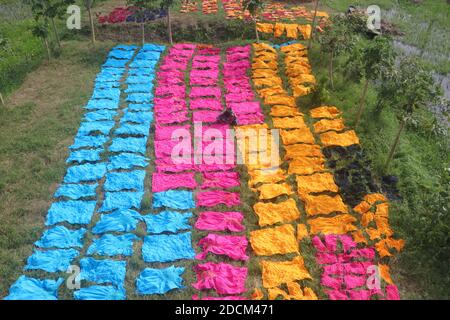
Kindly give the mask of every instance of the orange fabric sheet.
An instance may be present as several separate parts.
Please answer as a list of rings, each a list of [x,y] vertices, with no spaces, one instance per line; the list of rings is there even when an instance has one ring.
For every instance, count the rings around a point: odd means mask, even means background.
[[[310,144],[314,144],[315,140],[309,128],[305,126],[304,128],[292,130],[280,130],[280,133],[282,141],[284,145],[290,145],[300,143]]]
[[[333,119],[339,117],[341,114],[340,110],[334,106],[321,106],[323,107],[318,107],[311,110],[310,109],[310,114],[312,118],[324,118]]]
[[[250,177],[249,182],[249,186],[253,187],[259,183],[275,183],[286,180],[286,175],[284,170],[280,169],[276,169],[274,170],[256,170],[248,172],[248,173]]]
[[[315,173],[315,174],[304,176],[296,176],[297,186],[297,190],[299,194],[302,198],[307,195],[311,193],[317,193],[329,191],[330,192],[339,192],[338,186],[334,183],[333,173]]]
[[[253,249],[256,255],[263,256],[267,256],[279,254],[298,253],[299,249],[297,241],[295,234],[295,230],[292,225],[288,224],[284,224],[284,225],[271,228],[260,229],[250,232],[250,242]]]
[[[272,106],[270,113],[271,116],[278,117],[282,117],[299,116],[303,116],[303,114],[296,109],[298,108],[282,105],[276,105]]]
[[[332,217],[319,217],[307,220],[310,227],[310,234],[345,234],[352,231],[356,231],[357,227],[353,224],[357,221],[354,217],[348,214],[343,214]]]
[[[261,202],[257,202],[253,207],[256,214],[259,218],[259,226],[265,226],[272,225],[281,222],[291,222],[296,220],[300,217],[300,213],[297,207],[295,200],[291,198],[287,200],[282,202],[276,203],[266,202],[268,203]]]
[[[311,288],[305,287],[303,291],[299,284],[295,282],[291,282],[286,284],[288,292],[287,292],[280,288],[272,288],[268,289],[268,300],[275,300],[281,296],[285,300],[318,300],[316,295]]]
[[[345,127],[344,123],[342,119],[323,119],[313,124],[315,133],[321,133],[332,130],[335,131],[341,131],[345,129]]]
[[[293,192],[289,184],[285,183],[280,183],[282,184],[264,184],[256,189],[260,192],[259,199],[264,200],[272,199],[284,194],[285,195],[289,195],[293,194]]]
[[[320,135],[320,138],[324,146],[328,147],[329,146],[340,146],[345,147],[356,144],[359,144],[359,139],[356,134],[354,130],[351,130],[340,133],[339,133],[332,131],[327,132]]]
[[[321,157],[299,157],[294,159],[289,162],[288,174],[293,174],[306,175],[326,170],[325,165],[325,160]]]
[[[330,214],[334,212],[347,213],[348,210],[342,199],[339,194],[335,196],[323,195],[316,195],[318,196],[308,195],[301,198],[305,203],[305,210],[308,216],[312,216],[321,214],[325,215]]]
[[[293,260],[289,261],[271,261],[265,260],[261,261],[263,285],[266,288],[273,288],[285,283],[289,283],[298,280],[311,279],[311,276],[305,267],[303,259],[301,256],[296,256]]]
[[[297,159],[301,157],[316,157],[323,158],[323,153],[322,155],[321,149],[318,145],[300,144],[294,144],[296,145],[291,145],[285,146],[285,150],[286,152],[285,156],[285,160],[292,159]]]
[[[306,125],[304,121],[303,116],[294,116],[296,117],[273,118],[273,126],[278,129],[293,129],[306,128]]]

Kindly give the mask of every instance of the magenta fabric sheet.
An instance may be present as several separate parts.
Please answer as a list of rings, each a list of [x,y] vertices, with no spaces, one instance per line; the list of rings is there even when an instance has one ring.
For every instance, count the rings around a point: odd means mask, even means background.
[[[212,207],[222,204],[230,207],[235,206],[240,204],[240,194],[237,192],[213,191],[206,191],[202,192],[199,192],[196,194],[197,206]]]
[[[243,223],[243,214],[240,212],[225,212],[207,211],[199,213],[199,217],[195,224],[195,227],[200,230],[217,231],[221,231],[240,232],[245,230]]]
[[[209,98],[198,98],[196,99],[192,99],[190,102],[190,107],[192,110],[203,109],[214,110],[219,111],[223,110],[223,107],[220,100],[219,99]]]
[[[207,257],[208,253],[212,253],[218,255],[224,255],[234,260],[238,260],[247,261],[249,258],[246,253],[248,242],[245,236],[220,235],[214,234],[208,234],[207,236],[199,240],[197,245],[201,248],[202,252],[196,255],[196,259],[203,260]]]
[[[202,174],[202,180],[201,189],[216,188],[221,188],[226,189],[240,186],[240,178],[238,172],[207,172]]]
[[[174,139],[179,140],[181,136],[182,137],[186,139],[191,137],[190,133],[191,127],[190,125],[174,126],[162,126],[156,125],[155,128],[155,140],[160,141],[168,140],[172,140]]]
[[[247,298],[242,296],[223,296],[219,297],[209,296],[205,296],[200,298],[198,295],[193,295],[192,298],[194,300],[247,300]]]
[[[206,122],[211,123],[216,122],[218,117],[221,113],[220,111],[206,110],[201,110],[193,112],[192,117],[193,121],[196,122]]]
[[[224,263],[217,263],[207,262],[209,263],[199,264],[193,267],[197,277],[197,282],[191,285],[198,290],[203,290],[214,289],[219,294],[240,294],[246,292],[245,283],[247,277],[248,269],[245,267],[239,267]]]
[[[220,99],[221,95],[221,91],[219,87],[193,87],[191,88],[190,97],[192,99],[204,97],[214,97],[218,99]]]
[[[197,184],[194,173],[165,174],[163,173],[153,173],[152,182],[152,192],[160,192],[172,189],[180,188],[195,189]]]

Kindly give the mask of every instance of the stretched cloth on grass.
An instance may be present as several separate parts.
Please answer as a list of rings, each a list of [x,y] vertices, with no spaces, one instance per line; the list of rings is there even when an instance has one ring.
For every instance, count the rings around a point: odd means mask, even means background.
[[[274,128],[281,129],[299,129],[307,127],[303,119],[303,116],[296,116],[294,117],[285,117],[281,118],[275,117],[272,118]]]
[[[109,283],[118,287],[123,287],[124,282],[126,273],[126,261],[119,261],[106,259],[102,260],[98,260],[91,258],[84,258],[80,260],[81,273],[80,271],[80,280],[85,280],[99,284]]]
[[[149,135],[150,131],[151,124],[149,121],[148,123],[140,124],[122,123],[119,128],[118,128],[113,132],[117,135],[131,136],[143,136],[147,137]]]
[[[95,89],[91,98],[92,99],[107,99],[112,100],[118,102],[120,98],[120,89],[116,88],[113,88],[109,89]]]
[[[204,260],[207,256],[209,252],[218,255],[225,255],[234,260],[239,260],[246,261],[250,258],[246,254],[248,242],[245,236],[235,236],[225,235],[209,234],[198,241],[197,246],[201,248],[201,253],[197,254],[195,258],[200,260]]]
[[[56,280],[48,279],[44,279],[44,280],[32,278],[23,275],[10,287],[9,295],[4,298],[4,300],[57,300],[58,290],[60,286],[64,281],[63,277]]]
[[[283,183],[279,184],[264,184],[256,189],[260,192],[259,197],[259,199],[266,200],[275,198],[281,195],[289,195],[293,194],[293,190],[292,192],[290,185],[286,183]]]
[[[192,217],[192,213],[181,213],[173,211],[163,211],[158,214],[150,214],[142,216],[142,218],[145,222],[147,226],[147,233],[152,233],[157,234],[165,232],[170,232],[174,233],[183,230],[190,229],[192,228],[189,223],[189,219]]]
[[[128,232],[136,229],[137,225],[142,218],[140,214],[133,210],[125,209],[123,210],[117,210],[109,214],[104,214],[100,216],[100,219],[97,223],[92,229],[92,233],[99,234],[109,232]]]
[[[318,196],[310,195],[301,196],[301,200],[305,202],[305,210],[308,216],[312,216],[320,214],[330,214],[334,212],[347,213],[348,209],[344,203],[340,195],[333,196],[325,195],[316,195]]]
[[[180,267],[170,266],[170,267],[161,269],[157,269],[149,268],[144,269],[139,276],[136,281],[136,290],[139,295],[154,294],[164,294],[174,289],[180,289],[184,288],[182,275],[186,269],[184,267]]]
[[[131,112],[127,110],[121,119],[120,123],[129,122],[143,124],[149,123],[149,122],[153,121],[153,113],[151,112]]]
[[[142,49],[144,52],[149,51],[153,51],[158,52],[160,53],[164,51],[166,47],[165,45],[149,44],[144,44]],[[158,58],[156,59],[159,59],[159,55]]]
[[[206,110],[201,110],[193,112],[192,116],[193,122],[216,122],[221,113],[220,111]]]
[[[92,286],[80,289],[74,292],[74,298],[77,300],[126,300],[126,293],[124,288],[122,287],[117,288],[113,286],[101,286],[95,285],[97,286]]]
[[[199,206],[212,207],[221,204],[223,204],[229,207],[235,206],[241,204],[240,198],[240,194],[237,192],[213,191],[205,191],[203,192],[198,192],[196,195],[197,205]]]
[[[144,242],[142,249],[143,258],[145,262],[169,262],[184,259],[193,259],[196,255],[191,243],[191,232],[190,232],[171,235],[157,235],[147,236],[144,238]]]
[[[97,75],[95,80],[95,84],[99,83],[102,84],[108,83],[113,84],[120,83],[120,81],[123,75],[122,69],[117,69],[122,71],[118,72],[120,71],[114,72],[102,72]],[[115,87],[119,87],[120,85],[119,86],[115,86]],[[114,86],[109,86],[112,87]]]
[[[185,122],[189,120],[189,118],[186,111],[178,111],[180,112],[176,112],[169,114],[164,114],[160,113],[156,114],[156,122],[159,124],[168,124],[181,123]]]
[[[285,261],[275,261],[263,260],[260,262],[262,269],[262,276],[263,286],[266,288],[273,288],[285,283],[289,283],[295,281],[307,279],[311,279],[310,275],[306,268],[305,268],[303,259],[301,256],[297,256],[291,260]]]
[[[197,276],[197,281],[191,285],[197,290],[214,289],[219,294],[238,294],[246,292],[245,283],[249,270],[245,267],[239,267],[224,263],[215,263],[209,262],[193,266]]]
[[[139,138],[129,137],[127,138],[114,138],[111,145],[108,149],[112,152],[132,152],[139,153],[145,155],[146,151],[147,138]]]
[[[154,80],[154,76],[138,75],[132,75],[128,76],[125,82],[127,84],[147,84],[147,85],[152,81]]]
[[[117,114],[117,111],[113,110],[97,110],[95,111],[86,113],[84,116],[84,120],[87,121],[112,121]]]
[[[189,125],[177,126],[160,126],[156,125],[155,132],[155,140],[160,141],[178,139],[180,135],[184,137],[190,138],[190,130],[191,126]]]
[[[105,197],[102,206],[99,211],[102,212],[113,211],[111,210],[120,209],[139,208],[144,194],[144,192],[105,192]]]
[[[118,99],[117,101],[106,99],[100,99],[96,100],[90,100],[86,106],[85,108],[89,110],[96,110],[103,109],[114,110],[118,108],[119,107],[119,103]]]
[[[290,145],[299,143],[314,144],[315,144],[315,140],[309,128],[300,128],[302,129],[288,130],[281,130],[280,133],[282,141],[284,145]]]
[[[159,208],[166,207],[176,209],[185,210],[195,208],[195,203],[193,197],[193,193],[189,191],[184,191],[168,190],[168,191],[153,193],[153,208]]]
[[[105,191],[117,191],[130,190],[143,191],[144,187],[145,171],[143,170],[133,170],[135,171],[117,172],[111,172],[106,174],[106,178],[105,183],[103,187]]]
[[[136,59],[130,64],[130,68],[154,68],[156,64],[156,61],[144,60],[136,60]]]
[[[134,51],[127,51],[119,49],[112,49],[108,55],[109,58],[119,59],[130,60],[134,55]]]
[[[293,145],[289,145],[285,146],[286,153],[284,158],[285,160],[296,159],[304,157],[314,157],[323,158],[323,154],[322,154],[320,146],[316,145],[300,144],[295,144]]]
[[[42,236],[39,240],[35,242],[35,246],[42,248],[60,248],[62,249],[75,247],[82,248],[83,246],[83,239],[87,229],[82,228],[74,230],[70,230],[63,226],[57,226],[53,228],[46,230]]]
[[[254,210],[259,219],[259,226],[265,226],[272,225],[281,222],[291,222],[296,220],[300,217],[300,213],[297,207],[295,200],[291,198],[285,201],[277,203],[265,202],[257,202],[253,207]]]
[[[296,176],[297,188],[298,192],[300,196],[306,195],[310,193],[331,192],[338,192],[339,190],[338,186],[334,183],[333,173],[316,173],[306,176]]]
[[[99,163],[97,164],[85,164],[69,167],[66,172],[64,179],[64,183],[78,183],[83,182],[96,181],[102,179],[106,172],[106,165],[103,163]]]
[[[148,103],[152,102],[153,98],[153,94],[151,93],[129,93],[126,99],[126,101],[133,103]]]
[[[123,235],[116,236],[111,234],[104,234],[101,238],[95,239],[87,251],[87,255],[99,254],[97,255],[111,256],[122,255],[127,256],[131,256],[133,253],[133,241],[139,239],[136,235],[128,233]]]
[[[62,222],[67,222],[71,224],[89,224],[91,220],[96,205],[96,201],[67,201],[63,202],[57,202],[53,203],[48,211],[46,224],[47,226],[56,224]]]
[[[197,184],[194,173],[165,174],[163,173],[153,173],[152,184],[152,192],[158,192],[165,191],[170,189],[183,188],[193,189],[196,188]]]
[[[110,171],[120,169],[130,169],[134,167],[147,167],[149,159],[143,156],[132,153],[120,153],[120,154],[109,157],[109,162],[107,165],[107,169]]]
[[[192,298],[194,300],[247,300],[247,298],[242,296],[223,296],[219,297],[209,296],[205,296],[200,298],[198,295],[193,295]]]
[[[73,249],[57,249],[55,250],[42,251],[34,250],[33,254],[27,259],[27,264],[24,268],[24,270],[41,270],[49,272],[56,272],[60,271],[65,272],[68,268],[75,257],[76,258],[79,254],[78,250]]]
[[[240,186],[239,172],[206,172],[202,174],[203,181],[200,189],[217,188],[231,188]]]
[[[75,137],[73,145],[68,148],[73,149],[77,149],[90,147],[93,148],[98,148],[103,146],[103,145],[108,139],[107,137],[102,135],[97,135],[99,136],[77,136]]]
[[[56,191],[54,195],[54,197],[65,197],[70,198],[76,200],[85,197],[92,197],[96,196],[96,190],[98,186],[98,182],[93,184],[66,184],[60,185],[60,186]]]
[[[94,85],[94,90],[99,90],[108,89],[119,88],[121,84],[119,83],[121,82],[111,81],[96,81]]]
[[[207,98],[199,98],[195,99],[190,100],[190,108],[193,110],[204,109],[220,111],[224,108],[223,107],[220,100],[219,99]]]
[[[122,45],[118,45],[113,48],[115,50],[116,50],[133,51],[139,47],[135,45],[126,45],[120,44]]]
[[[149,111],[153,109],[153,104],[148,103],[142,104],[137,104],[129,103],[128,106],[129,107],[125,110],[136,111]]]
[[[325,159],[322,157],[299,157],[294,159],[289,162],[288,173],[291,174],[306,175],[326,170],[325,163]]]
[[[274,117],[284,117],[299,116],[303,114],[296,109],[298,108],[281,105],[275,105],[273,106],[272,106],[270,111],[270,115]]]
[[[295,236],[295,230],[292,225],[288,224],[271,228],[261,229],[250,232],[250,239],[251,245],[254,251],[258,255],[272,255],[279,254],[298,253],[299,251],[297,240]]]
[[[318,300],[316,295],[310,287],[306,287],[302,290],[301,286],[297,282],[292,282],[286,284],[288,291],[288,293],[280,288],[272,288],[268,289],[268,300],[276,300],[280,296],[285,300]]]
[[[342,114],[341,113],[337,107],[333,106],[321,106],[323,107],[318,107],[310,110],[310,114],[312,118],[322,118],[333,119],[338,117]]]
[[[222,98],[221,97],[221,91],[219,87],[193,87],[191,90],[190,94],[190,98],[192,99],[204,97],[214,97],[218,99]]]
[[[246,229],[242,223],[243,219],[243,214],[240,212],[222,212],[206,211],[200,213],[198,218],[195,224],[195,227],[200,230],[219,231],[223,231],[240,232]]]
[[[321,133],[332,130],[335,131],[341,131],[345,129],[345,125],[342,119],[323,119],[313,124],[314,129],[315,133]]]
[[[125,67],[128,61],[126,60],[121,60],[110,58],[103,64],[103,67],[113,67],[118,68]]]
[[[69,157],[67,158],[66,163],[75,162],[81,163],[84,162],[96,162],[101,160],[100,154],[106,151],[102,148],[98,148],[100,149],[80,150],[74,151],[70,153]]]
[[[320,137],[322,144],[326,147],[334,146],[347,147],[355,144],[359,144],[359,139],[356,134],[357,133],[353,130],[349,130],[341,133],[339,133],[332,131],[326,132],[320,135]]]
[[[286,180],[286,174],[284,170],[277,168],[276,169],[258,170],[253,170],[248,172],[248,173],[250,177],[249,182],[249,186],[251,187],[255,186],[260,183],[275,183]]]
[[[150,84],[134,84],[128,85],[127,89],[123,92],[128,93],[147,93],[151,91],[153,86],[149,83]]]

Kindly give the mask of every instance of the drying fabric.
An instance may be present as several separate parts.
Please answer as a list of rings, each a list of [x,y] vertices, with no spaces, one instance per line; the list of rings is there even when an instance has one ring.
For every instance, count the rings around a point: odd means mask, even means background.
[[[153,94],[151,93],[129,93],[126,99],[127,102],[134,103],[149,103],[153,101]]]
[[[89,286],[91,287],[82,288],[74,292],[74,298],[77,300],[126,300],[126,293],[124,288],[122,287],[117,288],[113,286]]]
[[[78,183],[83,182],[94,181],[102,179],[106,172],[106,165],[103,163],[99,163],[97,164],[85,164],[69,167],[66,172],[64,179],[64,183]]]
[[[141,217],[145,222],[147,226],[147,233],[152,234],[159,234],[165,232],[170,232],[175,233],[182,230],[190,229],[192,228],[190,225],[189,220],[192,216],[192,213],[183,213],[172,211],[163,211],[158,214],[148,214]]]
[[[294,116],[296,117],[291,117],[275,118],[275,117],[272,119],[274,128],[281,129],[299,129],[307,127],[303,119],[303,116]]]
[[[144,194],[144,192],[105,192],[105,197],[102,206],[99,210],[99,212],[104,212],[111,211],[116,209],[120,209],[139,208]]]
[[[197,205],[200,206],[212,207],[221,204],[231,207],[240,204],[240,197],[239,193],[235,192],[215,191],[206,191],[204,192],[198,192],[196,195]]]
[[[56,191],[54,195],[55,198],[62,197],[66,197],[75,200],[85,197],[92,197],[96,196],[96,190],[98,186],[98,182],[94,184],[65,184],[61,185]]]
[[[257,188],[260,193],[259,195],[259,199],[267,200],[268,199],[272,199],[277,197],[281,195],[289,195],[293,194],[293,190],[292,192],[290,185],[286,183],[281,183],[283,184],[264,184],[261,186]]]
[[[289,261],[275,261],[263,260],[260,262],[262,269],[262,276],[263,286],[266,288],[273,288],[285,283],[289,283],[294,281],[308,279],[312,279],[309,273],[305,267],[303,259],[301,256],[296,256],[295,258]]]
[[[153,196],[153,208],[159,208],[166,207],[175,209],[184,210],[195,208],[195,205],[192,192],[187,191],[167,190],[169,191],[154,193]]]
[[[181,112],[177,112],[169,114],[159,114],[161,113],[156,114],[156,123],[159,124],[167,124],[182,123],[188,121],[189,119],[188,115],[186,111],[179,111]]]
[[[193,266],[197,276],[197,281],[191,285],[197,290],[214,289],[219,294],[238,294],[246,292],[245,283],[248,272],[247,267],[238,267],[224,263],[215,263],[209,262]]]
[[[259,226],[265,226],[272,225],[281,222],[291,222],[296,220],[300,217],[300,213],[295,202],[295,200],[291,198],[285,201],[277,203],[266,202],[257,202],[253,207],[254,210],[259,219]]]
[[[121,123],[128,122],[142,124],[146,124],[152,121],[153,119],[153,113],[151,112],[134,112],[126,111],[120,121]]]
[[[115,68],[125,67],[128,62],[128,60],[119,60],[111,58],[109,58],[103,65],[103,67],[117,67]]]
[[[192,298],[194,300],[247,300],[247,298],[242,296],[220,296],[222,297],[205,296],[200,298],[198,295],[193,295]]]
[[[216,188],[222,188],[226,189],[240,186],[239,172],[206,172],[202,174],[202,182],[201,189]]]
[[[57,271],[66,272],[71,263],[79,254],[78,250],[72,249],[55,249],[57,250],[42,251],[34,250],[33,254],[27,259],[27,264],[24,268],[24,270],[41,270],[49,272],[59,272]]]
[[[75,162],[81,163],[84,162],[96,162],[100,160],[101,158],[100,154],[104,152],[104,148],[98,148],[100,149],[82,150],[72,151],[66,161],[66,163]]]
[[[199,110],[201,111],[197,111],[193,112],[192,117],[193,122],[208,122],[212,123],[216,122],[221,113],[220,111],[204,110]]]
[[[214,97],[218,99],[222,98],[221,97],[221,91],[219,87],[192,87],[190,94],[190,98],[193,99],[203,97]]]
[[[335,146],[346,147],[356,144],[359,144],[359,139],[356,134],[354,130],[350,130],[340,133],[339,133],[332,131],[327,132],[320,135],[321,142],[322,142],[325,147]]]
[[[283,289],[279,288],[268,288],[268,300],[276,300],[280,295],[285,300],[318,300],[316,295],[311,288],[305,287],[303,291],[299,284],[295,282],[291,282],[286,284],[288,290],[287,294]]]
[[[302,201],[306,202],[305,203],[305,210],[307,215],[311,216],[321,214],[329,214],[335,212],[347,213],[348,210],[342,199],[339,195],[334,196],[322,195],[316,195],[318,196],[310,195],[306,195],[302,197]]]
[[[313,124],[315,133],[321,133],[332,130],[335,131],[341,131],[346,128],[342,119],[323,119]]]
[[[114,138],[110,147],[109,146],[109,151],[114,152],[132,152],[139,153],[145,155],[146,151],[147,138],[134,138],[128,137],[130,138]]]
[[[219,99],[205,98],[200,98],[196,99],[191,99],[190,102],[190,108],[193,110],[204,109],[220,111],[224,108],[223,107],[220,100]]]
[[[48,211],[46,224],[47,226],[56,224],[62,222],[67,222],[71,224],[89,224],[91,220],[96,205],[96,201],[68,201],[64,202],[57,202],[53,203]]]
[[[251,178],[249,180],[249,186],[252,187],[260,183],[276,183],[282,181],[286,179],[285,171],[277,168],[278,169],[258,170],[253,170],[248,172]]]
[[[93,121],[91,122],[100,121],[112,121],[117,114],[117,111],[113,110],[98,110],[84,114],[84,120],[87,121]]]
[[[90,258],[84,258],[80,260],[80,266],[81,270],[80,275],[80,280],[85,280],[99,284],[109,283],[119,287],[123,287],[124,282],[126,273],[126,261],[119,261],[106,259],[102,260],[98,260],[88,257]]]
[[[289,162],[288,173],[291,174],[305,175],[312,174],[316,172],[324,171],[326,170],[324,158],[318,157],[299,157],[294,159]]]
[[[106,99],[100,99],[96,100],[90,100],[86,106],[84,107],[89,110],[94,110],[105,109],[114,110],[118,108],[119,107],[119,103],[118,99],[117,101]]]
[[[193,78],[191,77],[190,81],[190,85],[193,86],[213,86],[217,85],[217,79],[211,78]]]
[[[140,214],[133,210],[126,209],[122,210],[117,210],[109,214],[102,214],[99,221],[97,223],[92,229],[92,233],[99,234],[109,232],[128,232],[136,229],[137,225],[142,218]]]
[[[105,234],[100,238],[94,239],[87,251],[88,256],[94,254],[106,256],[117,256],[115,255],[131,256],[133,253],[133,241],[139,239],[136,235],[128,233],[129,234],[120,235],[118,236],[110,234]]]
[[[260,103],[255,101],[256,102],[250,102],[230,103],[228,106],[236,115],[241,114],[254,113],[261,112],[261,108]]]
[[[290,145],[300,143],[310,144],[314,144],[315,140],[309,128],[306,127],[304,128],[292,130],[281,130],[280,133],[281,138],[284,145]]]
[[[96,147],[102,147],[102,145],[108,141],[108,137],[101,135],[97,135],[99,136],[76,136],[74,140],[74,143],[68,148],[73,149],[77,149],[89,147],[95,148]]]
[[[151,124],[149,121],[148,123],[142,124],[138,124],[122,123],[119,128],[118,128],[113,132],[117,135],[123,135],[128,136],[132,135],[137,136],[143,136],[147,137],[149,135],[150,131]]]
[[[196,255],[191,243],[191,232],[187,232],[171,235],[153,235],[145,237],[142,249],[143,258],[145,262],[169,262],[184,259],[193,259]]]
[[[281,105],[273,105],[270,111],[270,115],[274,117],[283,117],[300,116],[303,114],[296,109],[298,108]]]
[[[298,194],[302,197],[306,195],[311,193],[330,192],[339,192],[338,186],[334,183],[334,177],[332,173],[316,173],[306,176],[296,176],[297,188]]]
[[[143,170],[133,170],[135,171],[119,172],[112,172],[107,174],[104,186],[103,185],[104,190],[109,191],[115,191],[130,190],[143,191],[144,187],[145,171]]]
[[[243,214],[239,212],[220,212],[206,211],[200,213],[198,218],[195,224],[195,227],[200,230],[219,231],[223,231],[240,232],[246,229],[242,223],[243,221]]]
[[[341,115],[341,113],[338,108],[337,108],[333,106],[323,106],[310,110],[310,114],[312,118],[325,118],[332,119],[336,118]]]
[[[158,60],[161,52],[163,52],[166,48],[166,46],[165,45],[149,44],[144,44],[142,49],[144,52],[153,51],[160,53],[158,54],[152,54],[151,56],[156,58],[153,60]]]
[[[308,237],[309,233],[308,234],[307,226],[304,224],[298,224],[297,227],[297,240],[300,241],[307,237]]]
[[[291,145],[285,146],[286,153],[285,156],[285,160],[293,159],[297,159],[303,157],[316,157],[323,158],[323,155],[321,151],[321,149],[318,145],[298,144],[294,144],[296,145]]]
[[[250,239],[251,245],[256,255],[273,255],[278,254],[297,253],[299,252],[298,245],[295,235],[295,230],[292,225],[288,224],[271,228],[261,229],[250,232]]]
[[[310,230],[311,234],[320,234],[318,233],[327,234],[345,234],[352,231],[357,230],[357,227],[352,223],[356,222],[356,218],[348,214],[341,214],[343,215],[338,215],[334,217],[320,217],[313,219],[309,219],[308,222],[310,226]]]
[[[154,62],[156,61],[146,60],[139,60],[135,59],[129,66],[131,67],[129,68],[154,68],[156,63]],[[156,59],[156,54],[155,57]]]
[[[257,29],[259,32],[266,33],[273,33],[274,31],[274,24],[268,23],[257,23]]]
[[[134,55],[134,51],[127,51],[118,49],[114,49],[109,52],[108,57],[118,59],[130,60]]]
[[[155,140],[160,141],[168,140],[177,139],[181,136],[190,138],[190,130],[191,126],[190,125],[178,126],[160,126],[156,125],[155,132]]]
[[[122,153],[117,155],[109,157],[109,162],[107,166],[108,170],[110,171],[120,169],[130,169],[134,167],[147,167],[149,159],[143,156],[131,153]]]
[[[296,103],[295,98],[292,97],[287,95],[273,95],[265,98],[265,103],[269,105],[283,105],[291,107],[297,107]],[[299,121],[303,123],[303,117],[300,116],[298,117],[289,118],[289,120],[295,123],[295,122]],[[281,119],[278,121],[282,121]]]
[[[154,78],[153,76],[137,75],[135,76],[129,75],[126,80],[125,83],[128,84],[144,84],[148,85]]]
[[[34,242],[36,246],[42,248],[60,248],[62,249],[74,247],[83,248],[83,239],[87,229],[82,228],[74,230],[70,230],[63,226],[57,226],[53,228],[46,230],[38,241]]]
[[[149,111],[153,109],[154,105],[149,103],[141,104],[137,104],[129,103],[127,109],[124,110],[135,111]]]
[[[164,294],[174,289],[184,289],[182,276],[185,270],[185,267],[176,267],[172,265],[168,268],[158,269],[147,268],[142,271],[136,281],[136,290],[139,295],[152,294]]]
[[[225,255],[234,260],[238,260],[247,261],[249,258],[246,253],[248,242],[245,236],[233,236],[225,235],[209,234],[198,241],[197,246],[201,248],[202,252],[195,256],[196,259],[203,260],[206,258],[209,252],[218,255]]]
[[[280,23],[276,23],[274,27],[274,36],[277,37],[281,37],[283,35],[286,28],[287,24]]]
[[[125,91],[125,93],[147,93],[151,91],[152,89],[152,85],[150,84],[130,84]]]
[[[110,89],[98,89],[94,90],[93,94],[91,98],[92,99],[96,99],[98,100],[103,99],[107,99],[115,101],[119,101],[120,97],[120,89],[116,88],[112,88]]]
[[[152,184],[152,192],[158,192],[165,191],[171,189],[181,188],[196,189],[197,184],[194,173],[165,174],[163,173],[153,173]]]
[[[10,287],[9,295],[4,298],[4,300],[58,300],[58,290],[60,286],[64,281],[63,277],[56,280],[47,279],[43,280],[32,278],[23,275]]]

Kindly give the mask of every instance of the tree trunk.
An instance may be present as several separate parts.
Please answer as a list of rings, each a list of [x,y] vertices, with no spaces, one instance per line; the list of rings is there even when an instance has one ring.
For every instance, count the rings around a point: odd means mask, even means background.
[[[93,44],[95,44],[96,40],[95,34],[94,21],[92,15],[91,9],[92,8],[88,7],[88,11],[90,23],[91,31],[91,39]]]
[[[308,51],[311,47],[312,43],[315,32],[316,27],[315,27],[317,16],[317,12],[318,8],[319,0],[316,0],[315,5],[313,20],[312,22],[312,26],[310,38],[308,42]]]
[[[167,10],[167,19],[168,29],[169,41],[171,45],[173,45],[172,32],[171,20],[170,11],[170,6]]]
[[[46,49],[48,59],[50,62],[51,56],[49,44],[47,40],[47,38],[43,38],[43,42]]]
[[[5,105],[5,103],[4,99],[2,95],[2,93],[0,93],[0,101],[2,105]]]
[[[364,107],[368,89],[369,81],[369,79],[366,79],[359,106],[356,118],[355,125],[355,129],[357,128],[360,121],[361,117]]]
[[[56,27],[55,23],[54,18],[51,18],[52,26],[55,36],[55,38],[57,42],[59,49],[61,49],[61,44],[58,33]]]
[[[391,161],[393,157],[398,146],[400,140],[401,134],[404,128],[406,123],[406,119],[404,117],[401,122],[400,127],[398,131],[394,142],[391,148],[383,171],[386,173],[389,167]]]
[[[257,22],[256,19],[254,19],[255,25],[256,38],[256,42],[259,43],[260,41],[259,34],[257,26]]]
[[[141,24],[142,38],[142,46],[146,45],[145,44],[145,24],[144,17],[141,19],[143,19]]]
[[[330,82],[332,90],[334,90],[334,86],[333,73],[333,62],[334,50],[332,50],[331,54],[330,52],[329,69],[329,74]]]

